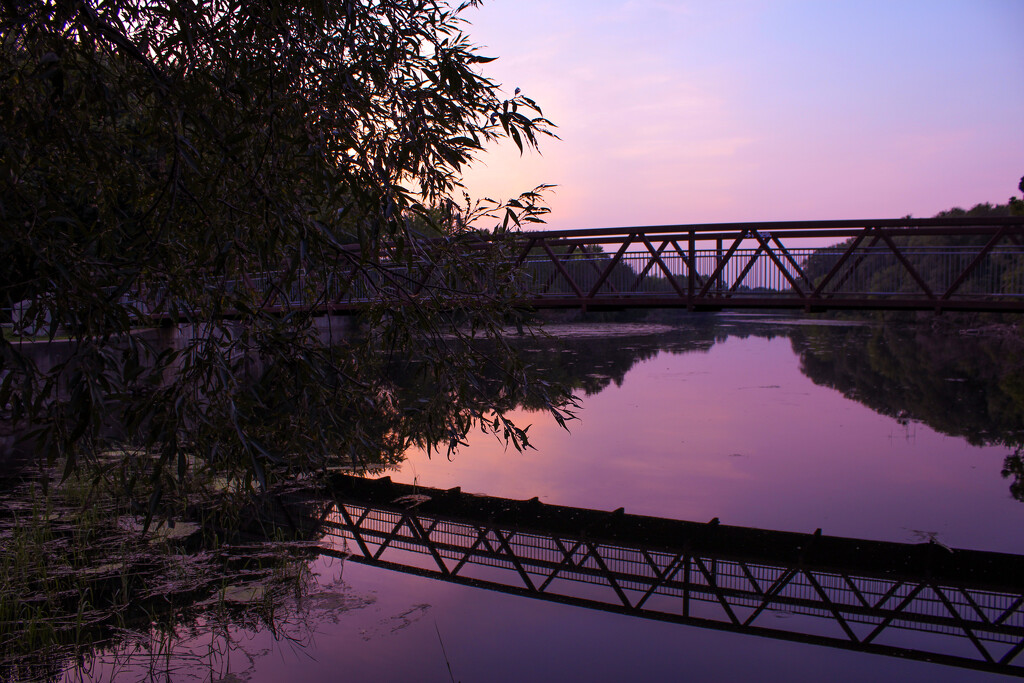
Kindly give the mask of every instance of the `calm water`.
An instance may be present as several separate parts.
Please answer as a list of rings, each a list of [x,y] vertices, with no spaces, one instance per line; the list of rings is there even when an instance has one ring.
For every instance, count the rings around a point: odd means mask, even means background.
[[[693,323],[553,324],[548,331],[571,342],[526,344],[558,379],[570,378],[580,389],[579,417],[566,433],[544,414],[517,412],[537,449],[519,453],[480,433],[450,458],[411,451],[400,469],[388,473],[395,481],[548,503],[702,522],[715,518],[728,525],[909,543],[932,540],[950,547],[1024,554],[1024,503],[1015,500],[1001,471],[1011,446],[977,444],[1019,443],[1019,407],[1013,400],[1021,359],[990,338],[930,335],[914,330],[886,333],[869,326],[812,326],[798,319],[734,315],[698,318]],[[508,595],[324,557],[311,564],[318,581],[309,596],[282,606],[275,634],[268,627],[207,631],[197,624],[175,646],[175,680],[307,681],[736,680],[992,680],[996,675],[920,662],[653,621]],[[136,678],[155,662],[142,654],[124,657],[100,659],[87,674],[96,678]]]

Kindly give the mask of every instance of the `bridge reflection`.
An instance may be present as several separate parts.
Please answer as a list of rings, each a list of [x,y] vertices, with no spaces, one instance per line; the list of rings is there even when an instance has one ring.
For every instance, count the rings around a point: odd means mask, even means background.
[[[1019,656],[1024,647],[1024,556],[950,549],[934,543],[904,544],[725,526],[714,521],[705,524],[543,504],[536,500],[519,501],[397,484],[390,481],[340,476],[332,484],[333,503],[320,515],[321,552],[347,560],[476,587],[645,618],[1016,675],[1024,675]]]

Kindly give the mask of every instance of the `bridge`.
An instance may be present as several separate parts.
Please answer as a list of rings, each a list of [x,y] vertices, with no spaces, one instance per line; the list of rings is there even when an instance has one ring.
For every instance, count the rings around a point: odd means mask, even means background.
[[[1024,667],[1024,556],[951,549],[933,543],[904,544],[775,531],[638,516],[619,510],[608,512],[465,494],[458,489],[441,490],[341,475],[333,479],[328,495],[332,503],[320,507],[309,522],[320,537],[319,552],[352,561],[484,589],[654,620],[1022,676]]]
[[[517,260],[529,284],[530,304],[535,307],[684,307],[690,310],[720,310],[724,308],[784,308],[814,311],[831,309],[914,310],[1024,310],[1024,218],[1003,219],[943,219],[717,224],[524,233]]]
[[[337,261],[321,268],[311,264],[280,272],[244,273],[210,282],[209,290],[246,288],[266,311],[312,310],[318,313],[354,313],[375,302],[390,305],[431,300],[441,291],[448,306],[467,305],[467,299],[495,294],[512,280],[514,301],[526,308],[577,308],[581,309],[674,308],[702,311],[733,309],[980,311],[1024,312],[1024,217],[901,219],[711,224],[517,232],[498,237],[473,234],[415,243],[419,258],[394,258],[387,245],[369,259],[356,244],[342,249]],[[151,317],[168,318],[183,306],[169,306],[166,294],[149,295],[130,294]],[[471,262],[475,256],[486,256],[490,272],[445,271],[438,260]]]

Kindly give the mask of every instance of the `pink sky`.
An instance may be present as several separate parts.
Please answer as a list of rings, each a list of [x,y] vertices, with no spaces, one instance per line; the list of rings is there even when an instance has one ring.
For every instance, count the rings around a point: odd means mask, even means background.
[[[540,183],[556,183],[549,226],[559,228],[709,222],[930,216],[945,208],[1008,200],[1024,171],[1024,2],[1009,0],[857,2],[727,0],[720,2],[496,0],[466,11],[467,32],[485,55],[500,57],[484,71],[510,90],[520,87],[543,106],[562,140],[545,140],[541,152],[523,155],[511,144],[489,151],[465,176],[472,195],[509,198]]]

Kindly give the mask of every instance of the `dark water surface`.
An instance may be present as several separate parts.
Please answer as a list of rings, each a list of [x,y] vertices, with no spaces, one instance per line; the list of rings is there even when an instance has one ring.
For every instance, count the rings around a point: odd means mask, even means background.
[[[717,519],[724,525],[904,543],[932,542],[948,547],[1024,555],[1024,503],[1014,499],[1002,470],[1021,435],[1022,359],[1011,344],[984,336],[933,334],[917,327],[899,330],[758,316],[721,315],[674,323],[551,324],[548,331],[567,342],[527,342],[528,351],[553,379],[574,381],[582,401],[568,433],[542,413],[517,412],[537,449],[519,453],[480,433],[450,458],[411,451],[400,469],[388,473],[393,481],[552,504],[700,522]],[[205,629],[203,622],[183,631],[173,648],[174,680],[305,681],[739,680],[934,681],[989,680],[998,674],[638,618],[484,590],[322,556],[311,564],[317,580],[309,594],[280,607],[276,627]],[[168,653],[122,652],[101,657],[84,671],[68,670],[65,677],[132,680],[161,667]],[[779,623],[796,616],[780,611],[764,617]]]

